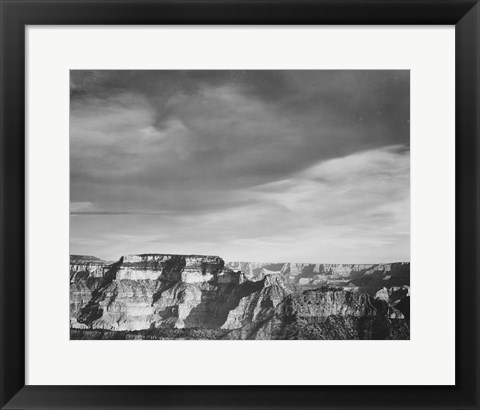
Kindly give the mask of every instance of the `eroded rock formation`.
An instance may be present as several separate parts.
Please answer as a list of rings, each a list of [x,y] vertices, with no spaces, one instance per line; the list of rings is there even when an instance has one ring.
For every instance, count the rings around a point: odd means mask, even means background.
[[[272,264],[254,264],[239,262],[227,263],[217,256],[151,254],[123,256],[118,262],[108,263],[95,257],[71,256],[70,275],[70,307],[71,327],[78,330],[74,334],[80,339],[83,331],[102,339],[102,334],[114,339],[110,332],[125,332],[125,338],[167,338],[166,334],[186,339],[201,334],[208,338],[247,339],[334,338],[408,338],[409,302],[409,264],[368,265]],[[393,278],[396,286],[389,287],[387,283]]]
[[[356,287],[366,293],[374,295],[380,288],[409,285],[409,279],[410,267],[409,263],[371,264],[321,264],[299,263],[264,263],[230,262],[225,265],[234,270],[241,270],[249,281],[257,281],[273,273],[279,273],[284,277],[286,286],[295,291],[317,288],[321,286],[332,285],[352,288]]]
[[[227,318],[229,312],[238,305],[240,300],[262,287],[262,283],[256,284],[245,280],[242,273],[225,268],[223,259],[215,256],[181,255],[149,255],[130,255],[122,257],[118,263],[109,266],[108,275],[104,275],[100,285],[92,292],[90,300],[80,308],[76,321],[90,328],[112,330],[137,330],[161,327],[181,328],[198,326],[208,328],[219,328]],[[73,299],[81,298],[83,289],[73,280]]]
[[[248,337],[256,339],[321,339],[329,340],[346,339],[408,339],[409,331],[403,314],[382,300],[373,298],[369,295],[347,291],[340,288],[325,287],[287,296],[277,307],[273,316]]]
[[[76,328],[86,328],[86,325],[78,323],[77,319],[83,307],[92,299],[93,291],[99,287],[103,280],[108,267],[107,262],[92,256],[70,255],[70,315],[71,327]]]

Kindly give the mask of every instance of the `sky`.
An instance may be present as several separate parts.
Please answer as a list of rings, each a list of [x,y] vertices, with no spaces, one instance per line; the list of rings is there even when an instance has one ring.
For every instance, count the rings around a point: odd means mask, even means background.
[[[407,70],[335,70],[169,71],[73,70],[70,75],[70,252],[114,260],[125,254],[160,253],[219,255],[228,261],[329,263],[378,263],[410,260],[410,78]]]

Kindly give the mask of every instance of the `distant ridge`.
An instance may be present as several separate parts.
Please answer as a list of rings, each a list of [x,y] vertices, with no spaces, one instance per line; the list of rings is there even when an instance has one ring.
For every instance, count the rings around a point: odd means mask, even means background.
[[[196,254],[192,253],[190,254],[168,253],[133,253],[122,255],[117,259],[113,260],[117,262],[123,258],[136,257],[183,257],[194,258],[192,257],[201,258],[220,258],[224,260],[226,264],[230,265],[244,263],[248,263],[254,265],[283,265],[287,264],[304,265],[333,266],[370,266],[410,264],[410,261],[401,261],[381,262],[357,263],[323,262],[288,262],[284,261],[278,262],[265,261],[261,262],[247,262],[236,260],[226,260],[217,255],[209,254]],[[70,260],[90,260],[104,261],[106,260],[90,255],[86,255],[70,254]],[[108,263],[113,263],[112,259]]]
[[[71,253],[70,257],[70,261],[89,261],[104,262],[103,260],[97,257],[89,255],[72,255]]]

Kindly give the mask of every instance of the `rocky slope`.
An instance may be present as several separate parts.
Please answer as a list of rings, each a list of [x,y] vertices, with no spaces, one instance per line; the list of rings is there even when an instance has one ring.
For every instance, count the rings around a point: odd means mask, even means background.
[[[325,339],[340,338],[407,338],[409,311],[409,264],[366,265],[262,264],[253,264],[240,262],[226,263],[217,256],[150,254],[123,256],[118,262],[108,263],[94,257],[72,255],[70,267],[70,310],[72,337],[81,338],[125,338],[204,338],[255,339],[307,338]],[[396,286],[387,286],[392,277],[393,283],[404,282]]]
[[[409,333],[408,325],[403,314],[383,300],[373,298],[369,295],[356,292],[346,291],[340,288],[330,287],[325,287],[317,289],[305,291],[299,294],[288,295],[277,307],[272,317],[248,335],[242,334],[242,338],[257,339],[310,339],[325,340],[348,339],[408,339]],[[231,333],[228,338],[237,338],[237,334]]]

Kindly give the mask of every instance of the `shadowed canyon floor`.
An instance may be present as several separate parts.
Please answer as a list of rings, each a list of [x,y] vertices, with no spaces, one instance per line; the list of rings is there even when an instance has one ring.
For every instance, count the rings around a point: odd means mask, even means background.
[[[257,339],[269,340],[288,339],[350,340],[361,339],[410,339],[410,263],[348,265],[344,264],[322,264],[226,262],[218,256],[150,254],[123,256],[116,262],[106,262],[92,256],[70,255],[70,339],[90,340],[181,339],[225,339],[234,340]]]

